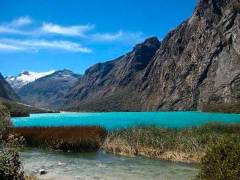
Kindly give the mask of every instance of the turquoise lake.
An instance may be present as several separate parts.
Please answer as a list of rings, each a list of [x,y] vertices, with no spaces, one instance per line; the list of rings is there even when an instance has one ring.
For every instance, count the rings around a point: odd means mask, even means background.
[[[240,123],[240,114],[233,114],[213,113],[191,112],[108,112],[104,113],[62,113],[40,114],[31,114],[30,117],[24,117],[12,118],[12,122],[15,127],[34,127],[45,126],[49,127],[66,126],[100,126],[104,127],[110,131],[118,129],[131,127],[138,126],[152,126],[172,128],[183,128],[202,125],[211,122],[236,123]]]

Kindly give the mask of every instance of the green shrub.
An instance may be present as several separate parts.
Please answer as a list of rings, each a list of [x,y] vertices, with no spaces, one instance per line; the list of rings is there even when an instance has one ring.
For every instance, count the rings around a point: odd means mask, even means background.
[[[22,169],[21,162],[20,162],[18,153],[17,153],[13,150],[2,150],[0,154],[0,179],[3,180],[24,180],[24,173]]]
[[[4,106],[0,103],[0,145],[2,141],[2,135],[5,130],[6,132],[7,127],[11,126],[10,125],[10,117],[6,107]]]
[[[230,138],[226,138],[221,141],[210,147],[206,154],[203,158],[201,162],[201,168],[200,173],[199,175],[200,179],[209,180],[239,180],[240,178],[240,141],[238,137],[238,139]]]

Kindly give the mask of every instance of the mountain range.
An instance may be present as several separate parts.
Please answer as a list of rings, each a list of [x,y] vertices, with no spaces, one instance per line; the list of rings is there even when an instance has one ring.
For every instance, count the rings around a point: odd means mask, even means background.
[[[55,72],[53,69],[52,71],[37,73],[39,72],[24,71],[17,76],[10,76],[6,77],[7,82],[11,85],[13,89],[17,91],[18,90],[24,86],[32,82],[33,82],[38,79],[51,74]]]
[[[62,71],[57,71],[51,74],[38,79],[30,83],[29,83],[18,90],[18,94],[23,102],[34,106],[36,107],[47,108],[61,108],[60,105],[62,101],[61,100],[65,95],[69,88],[73,86],[78,80],[80,77],[80,75],[75,74],[71,71],[67,70],[60,70]]]
[[[200,110],[206,105],[211,106],[239,104],[240,100],[240,4],[239,0],[200,0],[192,16],[173,30],[161,41],[154,37],[149,38],[134,47],[132,51],[113,60],[103,63],[99,63],[91,67],[81,76],[67,70],[59,71],[30,82],[21,87],[17,86],[15,88],[22,101],[35,106],[42,107],[50,107],[56,109],[64,109],[82,111],[145,111],[180,110]]]

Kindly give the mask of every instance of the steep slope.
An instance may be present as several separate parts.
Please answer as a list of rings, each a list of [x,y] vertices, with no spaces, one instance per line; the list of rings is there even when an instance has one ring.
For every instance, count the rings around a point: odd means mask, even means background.
[[[203,105],[234,104],[240,102],[240,4],[239,0],[200,0],[198,5],[194,12],[193,16],[168,34],[161,44],[156,38],[148,39],[143,43],[135,47],[133,51],[115,60],[104,63],[98,64],[88,69],[85,74],[69,92],[65,97],[65,101],[71,108],[79,110],[113,111],[138,110],[144,111],[147,110],[151,111],[160,110],[182,110],[201,109]]]
[[[87,70],[84,75],[79,81],[70,91],[66,97],[65,95],[66,103],[71,107],[77,107],[76,109],[86,110],[105,111],[116,111],[120,109],[126,111],[130,109],[139,109],[136,106],[139,99],[134,92],[136,87],[137,83],[141,80],[143,72],[146,67],[150,62],[156,51],[159,47],[160,43],[157,38],[153,37],[148,39],[141,44],[136,45],[131,52],[112,61],[97,64]]]
[[[32,105],[36,107],[47,108],[52,107],[56,107],[61,104],[60,103],[62,98],[67,90],[75,83],[76,83],[80,76],[75,74],[72,72],[68,70],[61,70],[63,71],[58,71],[52,74],[39,79],[24,86],[20,89],[19,88],[18,94],[25,103]]]
[[[16,77],[12,76],[10,76],[6,77],[7,82],[8,82],[15,91],[17,91],[25,85],[38,79],[43,77],[54,73],[55,71],[53,70],[51,71],[46,72],[42,72],[38,73],[38,72],[25,71],[21,73],[17,76]]]
[[[218,105],[219,104],[234,104],[240,102],[240,11],[240,4],[239,0],[201,0],[192,17],[170,33],[163,41],[161,46],[150,65],[147,68],[139,90],[142,94],[141,100],[142,108],[149,110],[178,110],[201,109],[203,105],[210,104]]]
[[[12,100],[17,101],[19,100],[19,98],[11,87],[7,82],[4,77],[3,77],[1,73],[0,74],[0,99],[8,100]]]
[[[46,109],[41,109],[30,106],[22,103],[20,98],[19,97],[14,91],[5,79],[0,72],[0,108],[1,110],[2,106],[6,107],[7,111],[9,112],[12,117],[24,116],[28,116],[31,113],[43,113],[54,112]]]

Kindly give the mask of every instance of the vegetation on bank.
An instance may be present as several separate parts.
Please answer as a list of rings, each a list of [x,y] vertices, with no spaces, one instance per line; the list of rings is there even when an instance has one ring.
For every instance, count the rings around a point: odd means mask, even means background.
[[[240,124],[220,124],[212,123],[200,127],[181,129],[168,129],[153,127],[137,127],[113,132],[108,135],[105,129],[98,127],[62,127],[40,128],[11,128],[9,132],[17,137],[23,136],[27,145],[36,147],[49,148],[66,151],[72,151],[83,152],[96,151],[101,147],[106,151],[116,154],[130,156],[134,156],[138,155],[165,160],[187,162],[195,162],[199,163],[200,169],[197,179],[209,180],[213,179],[220,180],[237,180],[240,175]],[[25,179],[30,179],[33,177],[25,177]],[[23,171],[19,170],[20,174]]]
[[[209,147],[207,151],[205,156],[203,157],[201,161],[200,168],[199,179],[208,180],[239,180],[240,178],[240,147],[239,138],[235,137],[236,138],[226,138]]]
[[[17,153],[17,152],[10,148],[5,148],[4,145],[3,139],[3,135],[9,127],[10,125],[10,116],[8,112],[6,107],[1,104],[0,105],[0,179],[3,180],[24,180],[24,176],[20,161],[19,162],[19,157]]]
[[[24,172],[22,168],[18,153],[12,149],[3,149],[5,150],[1,150],[0,157],[0,179],[3,180],[24,180]]]
[[[26,105],[11,101],[3,100],[1,100],[1,103],[7,108],[10,113],[11,117],[20,117],[29,116],[29,114],[38,113],[51,113],[56,111],[54,111],[48,110],[36,108],[35,107]]]
[[[206,104],[202,106],[201,110],[204,112],[213,112],[228,113],[240,113],[240,104],[238,103],[236,104]]]
[[[2,136],[3,132],[5,132],[7,127],[11,126],[10,125],[10,116],[8,112],[6,107],[0,103],[0,145],[2,141]]]
[[[168,129],[152,127],[139,127],[127,129],[122,130],[114,132],[107,137],[103,145],[103,149],[111,153],[129,156],[133,156],[140,155],[152,158],[174,161],[187,162],[200,162],[202,157],[206,154],[208,148],[227,138],[232,138],[239,139],[236,143],[240,143],[240,125],[236,124],[229,125],[225,124],[216,124],[212,123],[199,127],[178,130],[176,129]]]
[[[25,140],[26,145],[28,146],[45,148],[49,148],[58,150],[80,152],[84,152],[97,151],[101,146],[104,140],[107,135],[107,131],[103,128],[99,127],[63,127],[39,128],[35,127],[31,128],[13,128],[10,130],[10,134],[14,134],[19,137],[23,136]]]

